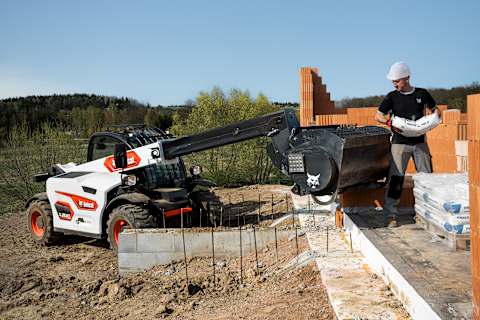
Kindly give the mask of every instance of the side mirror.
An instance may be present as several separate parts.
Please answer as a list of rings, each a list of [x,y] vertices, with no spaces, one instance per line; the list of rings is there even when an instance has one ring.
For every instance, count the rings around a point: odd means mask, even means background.
[[[196,176],[200,175],[203,171],[202,167],[198,165],[195,165],[189,168],[191,169],[189,170],[192,176]]]
[[[115,167],[118,169],[122,168],[122,169],[127,167],[127,154],[126,145],[123,143],[118,143],[120,144],[115,144],[114,149],[114,155]]]

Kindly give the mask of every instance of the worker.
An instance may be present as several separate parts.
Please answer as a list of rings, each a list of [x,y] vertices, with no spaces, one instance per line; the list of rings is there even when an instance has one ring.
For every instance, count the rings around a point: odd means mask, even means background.
[[[410,82],[410,70],[407,64],[403,62],[396,62],[391,66],[386,78],[391,80],[395,89],[387,94],[382,103],[381,103],[375,116],[375,120],[390,127],[393,134],[391,140],[391,158],[388,182],[383,209],[385,226],[390,228],[397,227],[398,207],[403,187],[405,171],[409,160],[412,156],[417,172],[432,173],[431,155],[424,135],[416,137],[407,137],[402,134],[401,130],[392,126],[392,116],[401,117],[407,119],[416,121],[424,116],[426,109],[429,109],[440,117],[441,115],[434,100],[428,91],[424,89],[412,86]]]

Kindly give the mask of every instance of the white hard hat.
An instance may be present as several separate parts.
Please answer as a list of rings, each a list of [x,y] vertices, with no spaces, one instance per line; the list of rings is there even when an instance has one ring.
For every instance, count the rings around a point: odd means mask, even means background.
[[[407,64],[403,62],[396,62],[391,66],[386,78],[392,81],[396,80],[410,76],[410,70]]]

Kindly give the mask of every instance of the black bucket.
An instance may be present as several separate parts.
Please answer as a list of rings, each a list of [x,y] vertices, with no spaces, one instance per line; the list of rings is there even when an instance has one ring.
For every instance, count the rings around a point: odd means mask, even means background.
[[[390,153],[390,131],[384,128],[375,126],[355,127],[327,126],[329,127],[317,127],[297,128],[291,135],[289,139],[289,147],[282,150],[282,145],[279,149],[274,138],[267,150],[274,164],[292,179],[295,183],[294,192],[299,194],[330,195],[349,188],[372,183],[386,177],[388,173]]]

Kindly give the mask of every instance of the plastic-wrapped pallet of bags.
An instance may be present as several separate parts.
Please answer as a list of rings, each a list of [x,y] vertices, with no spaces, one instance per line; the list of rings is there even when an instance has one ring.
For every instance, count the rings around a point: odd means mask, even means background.
[[[414,193],[416,202],[419,201],[423,201],[440,210],[444,210],[449,213],[456,214],[469,214],[468,177],[466,173],[452,174],[434,174],[421,173],[413,175],[414,185]]]
[[[469,234],[470,230],[469,219],[468,184],[467,174],[432,174],[420,173],[413,176],[414,184],[415,208],[416,213],[429,222],[449,233],[462,234]]]
[[[457,215],[452,215],[450,214],[432,207],[424,203],[415,203],[415,212],[422,217],[422,218],[448,233],[463,234],[470,234],[469,214]]]

